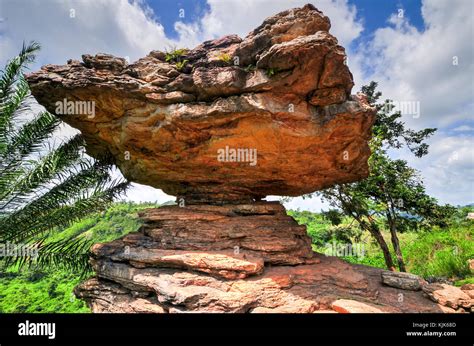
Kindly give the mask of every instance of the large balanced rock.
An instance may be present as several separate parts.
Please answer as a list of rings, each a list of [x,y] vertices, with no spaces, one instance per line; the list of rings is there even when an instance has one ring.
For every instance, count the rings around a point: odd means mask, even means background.
[[[330,20],[310,4],[302,8],[285,11],[267,19],[244,39],[233,35],[206,42],[191,50],[180,50],[167,54],[155,51],[131,64],[124,59],[105,54],[83,55],[83,62],[69,61],[66,66],[48,65],[27,77],[32,93],[42,105],[82,132],[86,139],[88,153],[95,157],[110,152],[124,175],[129,180],[159,188],[172,195],[183,197],[187,203],[247,203],[269,195],[297,196],[339,183],[356,181],[367,176],[368,141],[375,110],[369,106],[363,96],[351,96],[352,76],[345,62],[345,50],[329,32]]]

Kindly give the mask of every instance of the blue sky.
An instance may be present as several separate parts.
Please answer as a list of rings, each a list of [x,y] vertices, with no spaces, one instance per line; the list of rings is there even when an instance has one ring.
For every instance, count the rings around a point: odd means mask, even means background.
[[[346,49],[349,66],[354,76],[354,93],[371,80],[376,80],[385,97],[398,101],[420,102],[421,116],[404,115],[404,121],[413,128],[437,127],[438,131],[430,141],[431,147],[430,154],[423,159],[416,159],[404,151],[393,153],[421,171],[429,193],[443,202],[455,204],[474,203],[474,68],[473,25],[474,1],[468,0],[202,0],[0,0],[0,64],[2,65],[19,51],[22,41],[36,40],[43,46],[33,70],[47,63],[64,64],[69,58],[80,59],[81,54],[105,52],[135,60],[156,49],[164,50],[173,46],[192,48],[203,41],[229,34],[244,36],[267,17],[289,8],[301,6],[310,1],[329,17],[332,23],[331,32]],[[149,187],[137,186],[128,195],[128,199],[165,201],[173,198]],[[295,199],[289,207],[316,210],[325,207],[320,201]],[[72,133],[70,129],[62,132],[63,136]],[[403,17],[398,17],[399,9],[403,9]],[[74,10],[75,16],[71,18],[70,11]]]
[[[364,22],[364,30],[360,38],[354,42],[357,43],[368,38],[375,30],[386,25],[387,18],[392,14],[398,12],[399,9],[403,9],[412,25],[413,25],[419,30],[424,30],[424,24],[421,13],[421,0],[351,0],[347,2],[357,8],[357,18]],[[180,21],[187,23],[195,22],[207,12],[211,9],[206,0],[182,0],[178,1],[164,0],[146,0],[145,3],[153,10],[155,19],[164,26],[166,35],[171,38],[177,39],[179,34],[174,28],[175,22]],[[185,15],[180,17],[180,10],[184,10]]]
[[[210,10],[206,0],[182,0],[178,1],[162,0],[149,0],[145,3],[153,10],[156,20],[164,26],[165,32],[167,37],[175,39],[178,39],[178,33],[174,28],[174,22],[181,21],[185,23],[192,23],[198,21],[206,12]],[[184,9],[184,13],[179,11]]]

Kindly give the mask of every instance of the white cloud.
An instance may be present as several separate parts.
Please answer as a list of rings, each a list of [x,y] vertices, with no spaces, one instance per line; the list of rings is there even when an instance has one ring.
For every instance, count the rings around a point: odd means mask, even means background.
[[[287,210],[306,210],[314,212],[318,212],[322,210],[326,210],[334,208],[327,203],[322,201],[320,197],[314,196],[316,197],[302,199],[304,198],[300,197],[292,198],[288,201],[283,203]],[[276,201],[282,198],[278,196],[268,196],[265,200],[272,201]]]
[[[1,0],[0,8],[5,21],[0,24],[0,60],[1,64],[19,52],[23,41],[28,42],[32,40],[38,41],[43,47],[38,56],[38,63],[32,68],[36,68],[44,64],[64,64],[69,58],[80,59],[81,54],[109,53],[123,57],[127,56],[133,61],[145,55],[153,49],[163,49],[172,44],[165,34],[162,25],[153,20],[148,8],[139,2],[129,2],[125,0],[105,0],[83,1],[61,0]]]
[[[442,203],[449,203],[455,205],[462,205],[473,203],[474,199],[474,153],[472,149],[474,146],[474,138],[467,136],[450,136],[444,133],[440,133],[427,142],[430,144],[429,154],[422,158],[416,158],[406,150],[398,153],[397,157],[407,160],[411,166],[421,171],[422,175],[428,194],[436,198]]]
[[[418,118],[408,115],[403,118],[410,126],[418,128],[429,126],[446,126],[457,121],[472,117],[474,93],[474,55],[473,44],[474,40],[472,15],[473,11],[473,1],[425,0],[422,7],[422,13],[426,30],[420,31],[409,23],[405,18],[400,18],[395,14],[387,20],[389,25],[375,31],[373,40],[359,48],[356,61],[373,70],[373,74],[365,76],[365,81],[377,80],[385,97],[400,101],[420,101],[422,115]]]
[[[125,195],[123,199],[125,200],[137,202],[156,202],[161,204],[167,202],[171,201],[175,202],[176,197],[165,194],[162,190],[153,188],[152,187],[135,183],[132,183],[132,185]]]
[[[440,129],[430,141],[430,153],[422,159],[416,158],[406,152],[397,153],[400,157],[406,159],[410,165],[420,170],[429,193],[444,203],[461,204],[472,203],[474,199],[473,171],[474,164],[472,151],[473,139],[460,132],[472,130],[466,123],[472,120],[474,105],[474,64],[473,1],[434,0],[424,0],[422,6],[422,15],[426,29],[421,31],[414,27],[405,18],[400,18],[395,14],[388,18],[387,26],[376,30],[372,40],[361,45],[349,61],[354,63],[356,71],[374,71],[369,74],[355,73],[357,87],[371,80],[377,81],[384,97],[399,101],[420,101],[421,116],[404,115],[403,119],[409,127],[416,129],[428,127],[436,127]],[[457,128],[450,131],[442,130],[454,124],[459,124]]]
[[[474,127],[469,125],[462,125],[453,129],[452,130],[452,131],[457,132],[469,132],[474,131]]]
[[[219,37],[229,34],[236,34],[243,38],[251,31],[262,23],[264,19],[284,10],[297,7],[301,7],[308,3],[311,3],[329,17],[332,24],[331,33],[338,38],[341,45],[346,46],[361,34],[363,28],[361,23],[356,20],[356,10],[354,6],[349,5],[347,0],[322,0],[318,1],[298,0],[228,0],[224,1],[220,0],[207,0],[210,7],[209,11],[201,20],[198,26],[195,24],[188,25],[181,23],[181,29],[187,26],[191,26],[193,31],[198,35],[201,41]]]

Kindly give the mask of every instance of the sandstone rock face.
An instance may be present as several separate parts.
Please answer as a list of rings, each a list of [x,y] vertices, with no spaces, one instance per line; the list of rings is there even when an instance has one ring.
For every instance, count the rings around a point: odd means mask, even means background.
[[[474,300],[464,291],[457,287],[445,284],[427,284],[422,286],[422,291],[434,301],[442,305],[449,307],[453,309],[463,308],[469,310],[474,304]]]
[[[283,206],[276,202],[262,202],[249,205],[206,206],[196,205],[183,208],[176,206],[168,206],[149,210],[139,214],[144,223],[140,232],[128,234],[121,239],[105,244],[96,244],[92,249],[95,264],[108,259],[115,261],[128,263],[135,267],[142,268],[149,266],[156,267],[171,267],[195,270],[230,279],[241,278],[262,273],[264,264],[279,265],[290,265],[301,264],[311,260],[313,254],[310,240],[306,233],[306,228],[297,224],[295,220],[287,215]]]
[[[144,222],[138,232],[127,235],[118,240],[104,244],[96,244],[92,249],[92,264],[98,276],[79,285],[75,290],[76,295],[87,302],[94,312],[139,312],[162,313],[205,312],[301,313],[326,312],[356,313],[361,312],[442,312],[444,307],[424,296],[422,292],[389,287],[383,284],[381,278],[383,270],[359,265],[353,265],[337,258],[317,254],[311,251],[310,240],[303,226],[298,226],[291,217],[286,216],[284,208],[277,203],[262,202],[249,205],[201,205],[181,207],[171,206],[148,210],[140,214]]]
[[[368,141],[375,110],[369,106],[362,95],[351,96],[352,76],[345,62],[345,50],[329,32],[330,20],[310,4],[302,8],[285,11],[267,19],[244,39],[233,35],[206,42],[191,50],[178,52],[174,59],[162,52],[154,51],[130,65],[124,59],[105,54],[84,55],[82,61],[69,61],[66,66],[48,65],[27,77],[32,93],[40,103],[85,135],[88,153],[96,157],[104,153],[111,153],[123,174],[129,180],[163,189],[166,193],[184,198],[187,204],[204,203],[247,203],[269,195],[297,196],[339,183],[356,181],[367,176]],[[67,108],[71,100],[77,106],[86,101],[95,107],[89,113],[79,107]],[[64,103],[65,109],[58,111],[58,101]]]
[[[382,313],[383,311],[377,308],[366,303],[362,303],[358,301],[351,300],[345,299],[339,299],[331,304],[334,311],[341,313]]]

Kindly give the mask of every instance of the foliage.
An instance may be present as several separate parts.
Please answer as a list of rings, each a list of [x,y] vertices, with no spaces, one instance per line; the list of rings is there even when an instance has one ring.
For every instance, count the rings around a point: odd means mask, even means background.
[[[344,214],[339,211],[340,210],[335,209],[331,209],[327,211],[323,211],[322,214],[325,219],[331,222],[332,225],[337,226],[342,222]]]
[[[226,53],[222,53],[216,58],[221,61],[227,63],[225,64],[229,64],[230,63],[232,59],[231,55],[230,55]]]
[[[328,212],[323,212],[320,214],[314,213],[307,211],[299,211],[289,210],[288,214],[296,219],[299,224],[303,224],[307,226],[307,231],[312,240],[312,243],[316,246],[315,249],[321,250],[326,245],[334,241],[349,244],[356,242],[360,241],[361,231],[358,229],[351,226],[349,218],[344,218],[341,214],[341,219],[337,225],[334,224],[327,218]],[[334,215],[334,211],[329,211],[329,215]],[[342,224],[343,220],[349,222]]]
[[[179,61],[176,62],[175,65],[178,71],[179,71],[183,70],[186,65],[187,65],[188,61],[186,58],[185,60]]]
[[[252,64],[249,64],[245,69],[246,73],[247,72],[255,71],[256,70],[256,66]]]
[[[0,312],[30,312],[34,313],[59,312],[90,312],[82,301],[75,298],[73,294],[73,289],[83,278],[79,274],[64,270],[60,268],[39,270],[32,269],[19,272],[14,268],[0,271]],[[104,212],[94,214],[76,222],[62,232],[53,235],[52,241],[60,241],[65,239],[86,238],[95,243],[111,241],[131,232],[137,231],[141,224],[137,216],[137,212],[152,207],[159,207],[153,203],[145,203],[139,204],[122,202],[114,204]]]
[[[34,61],[35,53],[41,48],[36,42],[24,47],[19,55],[8,62],[0,78],[0,244],[16,244],[36,249],[38,256],[7,256],[2,259],[2,265],[34,265],[43,267],[64,266],[72,270],[88,269],[87,253],[90,243],[81,239],[63,239],[57,242],[51,242],[47,237],[89,214],[103,209],[127,188],[128,183],[118,180],[113,180],[110,175],[111,163],[109,159],[93,160],[83,155],[84,139],[79,134],[55,147],[50,143],[53,133],[61,123],[56,117],[47,112],[34,113],[30,106],[32,101],[30,96],[29,87],[23,76],[22,72],[26,65]]]
[[[175,48],[170,51],[165,53],[165,61],[168,62],[172,62],[176,63],[181,61],[185,59],[182,58],[188,53],[188,49],[183,48],[177,49]]]
[[[474,234],[473,227],[469,228],[465,227],[458,227],[447,230],[442,230],[427,232],[422,232],[415,241],[405,244],[405,249],[404,253],[407,260],[407,270],[412,273],[426,277],[462,278],[468,276],[470,272],[468,265],[468,260],[474,258]]]
[[[280,71],[276,68],[267,68],[266,71],[267,76],[270,77],[271,77],[278,73]]]
[[[435,226],[428,230],[416,231],[409,230],[400,234],[399,236],[407,271],[421,276],[425,278],[432,278],[445,279],[452,282],[467,283],[472,282],[473,277],[468,267],[468,259],[474,259],[474,221],[466,219],[467,213],[474,211],[473,207],[458,207],[448,220],[446,228]],[[343,232],[342,237],[333,231],[334,227],[325,216],[326,212],[319,214],[306,211],[295,211],[289,210],[288,214],[295,218],[299,224],[305,224],[313,243],[313,249],[324,254],[327,244],[333,241],[346,243],[363,243],[365,252],[363,257],[350,256],[343,258],[349,262],[384,268],[386,267],[384,256],[380,248],[367,231],[360,233]],[[351,217],[344,216],[337,228],[350,228],[353,221]],[[377,221],[384,236],[388,236],[389,232],[386,228],[384,219],[380,216]],[[397,260],[393,253],[393,248],[389,244],[392,255],[392,260]]]
[[[84,302],[75,298],[72,291],[73,287],[80,282],[80,278],[73,273],[59,270],[52,271],[40,272],[30,271],[19,273],[7,273],[12,275],[6,275],[0,276],[0,313],[71,313],[90,312]]]

